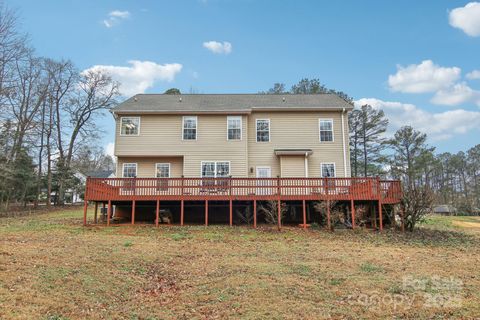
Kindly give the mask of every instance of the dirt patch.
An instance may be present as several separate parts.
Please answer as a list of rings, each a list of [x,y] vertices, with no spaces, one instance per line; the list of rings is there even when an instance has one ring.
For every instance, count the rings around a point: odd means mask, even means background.
[[[455,220],[452,222],[454,226],[457,226],[463,228],[473,229],[480,232],[480,222],[473,222],[459,221]]]

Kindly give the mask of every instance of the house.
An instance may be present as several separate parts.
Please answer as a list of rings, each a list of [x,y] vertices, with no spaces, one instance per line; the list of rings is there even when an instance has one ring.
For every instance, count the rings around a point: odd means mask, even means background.
[[[96,171],[88,172],[85,174],[78,171],[73,174],[75,181],[75,185],[72,187],[65,190],[65,204],[77,204],[83,202],[83,198],[84,188],[86,183],[87,177],[102,178],[115,178],[115,171],[111,170],[100,170]],[[57,191],[51,193],[52,204],[57,197]]]
[[[86,176],[90,177],[99,178],[114,178],[116,177],[115,172],[114,170],[96,170],[98,171],[93,171],[87,172]]]
[[[347,113],[354,107],[335,94],[295,95],[234,94],[205,94],[185,95],[141,94],[129,99],[112,110],[116,122],[115,153],[117,159],[117,177],[253,177],[350,177]]]
[[[298,207],[303,216],[291,220],[306,226],[309,219],[309,206],[314,201],[343,201],[350,206],[348,213],[355,228],[355,201],[368,201],[375,203],[378,213],[373,215],[382,229],[382,204],[392,205],[401,201],[400,181],[382,181],[378,178],[350,178],[348,112],[354,109],[352,105],[334,94],[297,95],[235,94],[194,94],[190,95],[138,94],[121,103],[111,111],[116,123],[114,154],[117,158],[116,178],[87,178],[84,224],[86,224],[87,201],[116,206],[115,218],[127,218],[133,223],[139,220],[148,220],[158,225],[160,208],[168,207],[172,211],[173,219],[183,225],[185,219],[195,222],[227,221],[233,223],[233,206],[253,206],[253,226],[257,223],[257,201],[275,200],[279,207],[282,201]],[[214,213],[209,214],[209,207],[218,206]],[[189,214],[184,208],[189,205]],[[281,217],[277,220],[280,228]],[[111,216],[109,212],[107,226]]]
[[[433,207],[433,212],[434,214],[445,215],[454,215],[457,213],[457,209],[454,206],[450,205],[438,205]]]

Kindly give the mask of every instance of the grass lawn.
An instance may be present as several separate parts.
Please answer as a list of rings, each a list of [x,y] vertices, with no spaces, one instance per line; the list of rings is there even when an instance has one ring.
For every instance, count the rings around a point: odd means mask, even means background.
[[[171,227],[163,226],[157,229],[153,226],[82,227],[82,210],[71,210],[17,218],[0,218],[0,319],[223,319],[227,318],[266,319],[410,318],[415,319],[472,318],[480,316],[480,217],[434,217],[427,219],[420,230],[412,234],[387,231],[380,233],[364,230],[327,232],[323,230],[304,230],[287,227],[281,232],[268,228],[253,230],[246,227],[210,226]]]

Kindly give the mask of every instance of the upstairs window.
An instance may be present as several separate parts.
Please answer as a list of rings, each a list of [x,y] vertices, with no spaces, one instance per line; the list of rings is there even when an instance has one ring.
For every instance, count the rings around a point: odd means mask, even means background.
[[[123,166],[123,177],[126,178],[135,178],[137,175],[137,163],[124,163]]]
[[[241,140],[242,134],[242,120],[241,116],[230,116],[226,118],[228,119],[227,120],[228,140]]]
[[[140,123],[140,118],[138,117],[122,117],[121,120],[121,130],[120,134],[123,135],[139,135]]]
[[[257,119],[256,122],[256,141],[259,142],[269,142],[270,140],[270,120],[268,119]]]
[[[320,139],[321,142],[333,142],[333,120],[329,119],[319,119],[319,123]]]
[[[335,176],[335,164],[333,163],[322,163],[321,166],[321,174],[322,178],[334,178]]]
[[[197,138],[197,117],[195,116],[186,116],[184,117],[183,118],[183,140],[196,140]]]

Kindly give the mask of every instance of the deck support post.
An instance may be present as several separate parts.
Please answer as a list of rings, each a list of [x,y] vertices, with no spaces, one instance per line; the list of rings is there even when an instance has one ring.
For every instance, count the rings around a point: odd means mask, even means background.
[[[304,200],[302,201],[303,217],[303,228],[305,231],[307,227],[306,210],[306,201]]]
[[[331,226],[331,222],[330,207],[330,202],[331,201],[327,200],[327,227],[330,232],[332,230]]]
[[[208,226],[208,200],[205,200],[205,226]]]
[[[83,224],[85,227],[87,224],[87,213],[88,201],[86,200],[84,200],[84,209]]]
[[[382,187],[381,182],[379,177],[377,177],[377,183],[378,201],[378,206],[379,224],[379,230],[382,231],[383,229],[383,225],[382,206]]]
[[[278,230],[281,230],[281,201],[279,197],[278,202],[277,214],[278,220]]]
[[[157,228],[159,225],[159,216],[160,204],[160,200],[157,199],[156,206],[156,217],[155,222]]]
[[[99,202],[95,201],[94,217],[94,223],[97,224],[98,210],[98,203]]]
[[[112,213],[111,208],[112,207],[111,204],[111,200],[108,200],[107,216],[107,226],[111,225],[110,224],[111,214]]]
[[[184,200],[181,200],[181,204],[180,219],[180,225],[183,226],[184,224]]]
[[[382,231],[383,229],[383,225],[382,208],[382,202],[380,198],[378,202],[379,219],[379,230]]]
[[[131,224],[134,225],[135,223],[135,207],[136,203],[135,202],[137,201],[133,200],[132,203],[131,219]]]
[[[255,198],[253,201],[253,227],[256,228],[257,228],[257,202]]]
[[[231,227],[233,224],[233,219],[232,204],[233,206],[232,201],[232,199],[230,199],[229,204],[229,223]]]
[[[351,215],[352,225],[352,229],[355,229],[355,206],[353,198],[351,200]]]

